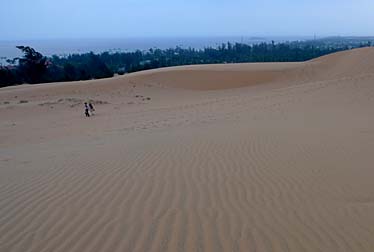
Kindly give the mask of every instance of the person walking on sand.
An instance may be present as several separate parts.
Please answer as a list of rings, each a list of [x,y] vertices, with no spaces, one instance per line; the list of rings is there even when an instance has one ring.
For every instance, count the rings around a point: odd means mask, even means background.
[[[89,111],[89,107],[87,103],[87,102],[84,103],[85,107],[85,115],[86,117],[90,117]]]
[[[92,115],[95,110],[95,108],[94,108],[92,103],[90,101],[88,104],[90,112],[91,112]]]

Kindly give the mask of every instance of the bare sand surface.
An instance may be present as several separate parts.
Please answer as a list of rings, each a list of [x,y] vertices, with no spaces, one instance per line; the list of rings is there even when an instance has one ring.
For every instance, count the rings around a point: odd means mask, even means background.
[[[142,72],[109,79],[70,83],[27,85],[0,89],[0,251],[66,252],[119,251],[304,251],[374,251],[374,48],[364,48],[339,53],[302,63],[236,64],[178,67]],[[97,110],[93,117],[84,118],[82,101],[93,100]]]

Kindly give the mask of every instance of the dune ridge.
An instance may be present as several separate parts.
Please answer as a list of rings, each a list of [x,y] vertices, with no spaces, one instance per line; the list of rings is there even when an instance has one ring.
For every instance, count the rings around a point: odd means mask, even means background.
[[[374,101],[374,48],[363,48],[330,55],[306,62],[296,63],[236,64],[178,67],[147,71],[109,79],[70,83],[27,85],[0,89],[0,251],[228,251],[374,251],[374,192],[373,179],[374,119],[372,112]],[[94,99],[97,111],[93,118],[83,118],[82,101]]]

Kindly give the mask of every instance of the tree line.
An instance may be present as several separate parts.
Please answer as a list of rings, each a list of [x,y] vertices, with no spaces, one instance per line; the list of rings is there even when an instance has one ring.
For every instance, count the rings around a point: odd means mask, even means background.
[[[332,53],[358,47],[371,46],[370,42],[351,45],[345,44],[329,43],[322,41],[301,41],[278,43],[261,43],[252,45],[240,43],[224,43],[216,47],[208,47],[203,49],[185,48],[178,47],[167,49],[150,49],[146,51],[122,52],[111,53],[107,52],[96,54],[92,52],[81,54],[73,54],[66,57],[60,56],[45,57],[34,49],[27,46],[17,46],[18,49],[22,51],[24,57],[8,60],[9,66],[0,66],[0,87],[25,83],[41,83],[97,79],[111,77],[116,73],[121,74],[164,67],[185,65],[202,64],[235,63],[262,62],[295,62],[304,61]]]

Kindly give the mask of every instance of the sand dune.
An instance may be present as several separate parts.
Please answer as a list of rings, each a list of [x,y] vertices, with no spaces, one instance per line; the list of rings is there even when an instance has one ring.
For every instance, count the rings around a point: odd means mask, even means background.
[[[70,83],[27,85],[0,89],[0,251],[58,251],[334,251],[374,251],[374,186],[373,182],[374,144],[374,48],[363,48],[330,55],[301,63],[236,64],[178,67],[147,71],[110,79]],[[82,102],[93,99],[97,109],[95,116],[87,119],[83,117]]]

